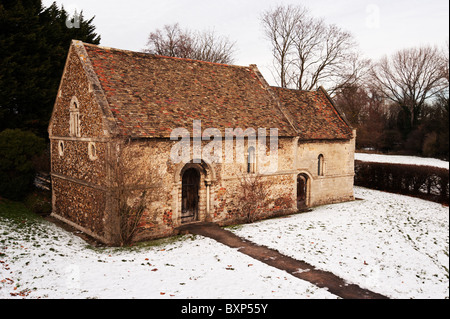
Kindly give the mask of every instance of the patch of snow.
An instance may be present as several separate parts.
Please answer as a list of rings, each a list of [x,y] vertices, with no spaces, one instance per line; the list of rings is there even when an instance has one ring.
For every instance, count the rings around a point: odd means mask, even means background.
[[[355,187],[355,196],[363,199],[352,202],[316,207],[312,212],[293,215],[286,218],[273,219],[245,225],[232,231],[237,235],[277,250],[293,258],[306,261],[317,268],[331,272],[350,282],[392,298],[449,298],[449,208],[439,204],[415,198]]]
[[[374,154],[362,153],[355,153],[355,160],[370,162],[390,163],[403,164],[420,165],[431,166],[449,169],[449,162],[438,159],[432,158],[428,158],[413,156],[389,155]]]
[[[11,229],[8,222],[0,217],[0,298],[49,298],[53,299],[98,298],[106,299],[113,298],[253,298],[336,298],[338,297],[305,281],[300,280],[285,272],[269,266],[210,239],[199,236],[186,235],[173,242],[145,248],[137,248],[121,250],[111,248],[95,249],[89,248],[83,240],[47,222],[18,230]]]
[[[327,291],[265,264],[208,238],[189,235],[157,242],[154,246],[122,249],[105,248],[91,249],[82,239],[48,222],[23,223],[19,228],[0,216],[0,298],[235,298],[338,298]],[[449,209],[438,204],[410,197],[392,194],[356,187],[355,196],[363,200],[317,207],[310,212],[234,227],[233,232],[258,244],[268,246],[296,259],[305,261],[320,269],[330,271],[349,282],[393,298],[449,298]]]

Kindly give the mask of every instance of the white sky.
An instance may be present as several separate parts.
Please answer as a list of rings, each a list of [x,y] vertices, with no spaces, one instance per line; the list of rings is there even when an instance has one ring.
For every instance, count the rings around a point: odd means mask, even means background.
[[[140,52],[145,46],[150,32],[167,24],[180,23],[181,27],[196,30],[214,29],[217,34],[228,36],[231,40],[236,42],[235,65],[257,64],[269,84],[274,84],[269,68],[272,64],[272,59],[269,42],[264,37],[261,24],[259,19],[262,12],[279,4],[301,4],[309,8],[314,16],[324,18],[327,23],[334,23],[353,34],[360,45],[360,51],[368,58],[376,59],[386,54],[390,54],[400,49],[428,44],[444,46],[449,37],[449,0],[306,0],[300,1],[286,0],[158,0],[96,1],[90,0],[57,0],[58,7],[62,4],[71,14],[75,9],[83,11],[86,19],[95,16],[94,23],[96,30],[101,36],[101,45]],[[45,7],[49,6],[53,0],[42,0]]]

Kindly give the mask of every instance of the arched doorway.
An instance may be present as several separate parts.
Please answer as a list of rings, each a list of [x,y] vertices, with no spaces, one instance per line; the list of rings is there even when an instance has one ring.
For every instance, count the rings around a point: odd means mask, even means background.
[[[297,209],[302,209],[307,207],[308,184],[308,176],[304,174],[299,174],[297,177]]]
[[[199,203],[200,174],[196,168],[188,168],[183,172],[182,179],[182,202],[181,223],[191,222],[198,219]]]

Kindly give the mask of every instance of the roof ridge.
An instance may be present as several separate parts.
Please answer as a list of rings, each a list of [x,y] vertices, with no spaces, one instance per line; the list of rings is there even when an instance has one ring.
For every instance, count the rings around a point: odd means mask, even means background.
[[[192,62],[197,62],[201,63],[217,65],[221,66],[232,67],[248,69],[250,69],[250,67],[248,66],[244,66],[214,62],[207,61],[194,59],[189,58],[175,57],[168,56],[155,54],[147,52],[139,51],[135,51],[124,49],[109,47],[82,42],[80,41],[83,45],[112,51],[116,51],[133,54],[139,54],[145,56],[151,56],[159,58],[170,59],[185,61]]]
[[[302,140],[306,139],[343,139],[347,140],[352,138],[353,134],[351,127],[347,124],[334,106],[330,97],[326,95],[326,92],[322,87],[315,91],[311,91],[303,92],[299,90],[283,89],[274,88],[280,99],[291,113],[299,126],[299,134]]]
[[[350,123],[346,117],[345,113],[335,104],[333,100],[325,89],[321,86],[317,89],[317,92],[321,92],[327,99],[335,110],[337,114],[349,128],[353,129],[352,125]]]
[[[86,73],[92,70],[96,73],[96,79],[100,81],[98,95],[105,95],[108,114],[115,122],[116,130],[112,131],[111,136],[122,135],[139,137],[168,137],[171,130],[177,127],[190,128],[192,119],[204,119],[207,126],[223,129],[230,127],[278,127],[280,136],[293,137],[298,135],[298,129],[291,113],[279,100],[276,92],[272,90],[255,66],[244,67],[183,58],[161,56],[148,53],[118,49],[89,44],[78,41],[73,44],[77,50],[87,56],[85,60]]]
[[[299,132],[298,128],[297,128],[294,123],[296,122],[292,119],[292,117],[290,113],[284,106],[282,102],[276,95],[272,90],[271,87],[264,78],[257,67],[256,64],[251,64],[250,67],[252,70],[256,75],[258,79],[269,94],[274,101],[276,105],[296,134],[300,133]]]
[[[271,88],[280,89],[288,90],[293,91],[302,92],[311,93],[315,93],[318,91],[316,90],[302,90],[294,88],[289,88],[277,86],[271,86]]]

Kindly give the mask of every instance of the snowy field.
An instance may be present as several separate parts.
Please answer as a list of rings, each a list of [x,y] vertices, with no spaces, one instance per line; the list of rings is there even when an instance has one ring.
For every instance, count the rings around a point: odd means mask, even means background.
[[[297,259],[308,261],[317,268],[330,271],[348,281],[393,298],[449,298],[449,209],[439,204],[404,196],[355,187],[355,197],[362,199],[354,202],[319,207],[308,213],[295,215],[285,219],[269,220],[245,226],[233,231],[238,235],[258,243],[278,250],[282,253]]]
[[[0,298],[250,298],[338,298],[324,289],[320,289],[285,272],[271,267],[207,238],[189,235],[159,241],[150,246],[120,250],[110,248],[92,249],[79,238],[45,221],[24,220],[18,226],[0,216]],[[363,200],[314,208],[311,212],[229,228],[234,232],[257,243],[269,246],[297,259],[304,260],[319,268],[330,271],[350,282],[393,298],[449,298],[449,212],[448,207],[414,198],[380,192],[356,187],[355,196]]]
[[[369,154],[363,153],[355,153],[355,160],[365,161],[372,162],[389,163],[404,164],[419,165],[432,166],[449,169],[449,162],[438,159],[412,156],[392,155]]]
[[[3,238],[8,238],[0,246],[1,255],[0,276],[0,298],[125,298],[313,298],[337,298],[324,290],[299,280],[282,271],[272,268],[234,250],[209,239],[196,236],[186,235],[171,243],[162,241],[160,245],[123,251],[109,248],[95,250],[87,248],[87,244],[80,239],[48,223],[33,226],[25,233],[11,232],[4,220],[0,227]]]

